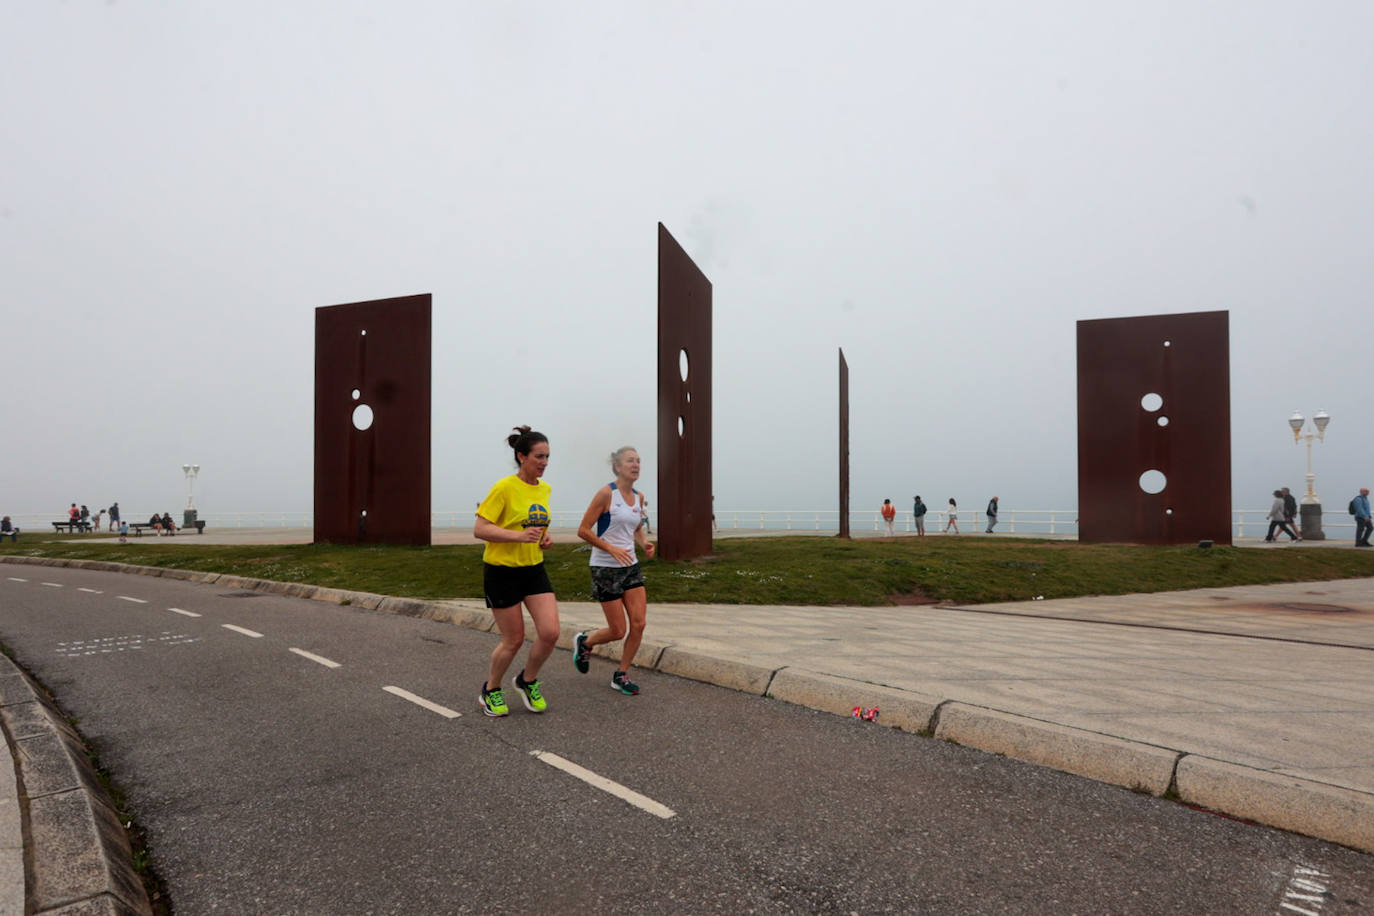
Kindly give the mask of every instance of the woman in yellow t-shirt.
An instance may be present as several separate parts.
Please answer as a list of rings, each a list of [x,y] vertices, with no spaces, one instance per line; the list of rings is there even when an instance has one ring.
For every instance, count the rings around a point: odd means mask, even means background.
[[[518,468],[516,474],[498,480],[475,513],[474,536],[486,542],[484,553],[484,591],[502,638],[491,656],[488,680],[483,683],[479,699],[485,715],[497,717],[509,714],[500,682],[524,642],[525,630],[521,607],[522,603],[535,624],[536,638],[521,672],[512,681],[527,709],[540,714],[548,708],[536,675],[555,647],[560,630],[557,602],[544,565],[542,551],[551,546],[549,499],[552,488],[540,479],[549,461],[548,439],[523,425],[507,438]]]

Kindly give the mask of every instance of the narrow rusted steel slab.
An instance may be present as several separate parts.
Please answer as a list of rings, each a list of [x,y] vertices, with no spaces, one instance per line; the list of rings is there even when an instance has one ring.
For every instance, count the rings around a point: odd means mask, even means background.
[[[712,438],[712,285],[663,225],[658,224],[658,556],[669,561],[706,555],[711,551]]]
[[[430,544],[431,475],[431,295],[426,294],[316,308],[315,391],[314,541],[334,543]],[[371,411],[371,426],[358,428],[365,413],[360,407]]]
[[[851,535],[849,518],[850,488],[849,410],[849,372],[842,348],[839,348],[839,537],[848,539]]]
[[[1229,314],[1224,311],[1081,321],[1077,322],[1079,539],[1086,542],[1193,543],[1207,538],[1217,544],[1231,544],[1231,485],[1229,369]],[[1150,470],[1163,474],[1163,489],[1153,494],[1142,488],[1142,476]]]

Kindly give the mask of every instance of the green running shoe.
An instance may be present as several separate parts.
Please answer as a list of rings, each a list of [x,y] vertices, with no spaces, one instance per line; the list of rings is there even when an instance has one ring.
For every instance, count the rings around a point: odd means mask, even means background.
[[[638,685],[628,679],[627,672],[617,670],[613,675],[613,679],[610,686],[615,689],[626,695],[636,695],[640,692]]]
[[[503,691],[499,688],[491,690],[485,690],[485,683],[479,695],[479,702],[483,709],[485,715],[492,717],[502,717],[508,715],[509,709],[504,700]]]
[[[589,669],[589,665],[590,647],[586,646],[587,632],[584,631],[576,635],[574,641],[574,655],[573,659],[576,670],[580,673],[587,673]]]
[[[529,682],[523,681],[523,672],[515,676],[513,683],[526,707],[530,712],[541,713],[547,709],[547,704],[541,693],[539,681]]]

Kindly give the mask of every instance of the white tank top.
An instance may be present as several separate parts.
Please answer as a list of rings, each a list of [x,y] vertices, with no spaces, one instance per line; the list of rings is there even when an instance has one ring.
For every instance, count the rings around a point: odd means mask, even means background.
[[[613,546],[628,550],[635,555],[634,535],[642,522],[642,496],[635,491],[635,505],[627,504],[617,486],[613,482],[610,486],[611,493],[610,508],[597,519],[597,535]],[[616,567],[621,566],[611,554],[593,545],[591,552],[590,565],[598,567]]]

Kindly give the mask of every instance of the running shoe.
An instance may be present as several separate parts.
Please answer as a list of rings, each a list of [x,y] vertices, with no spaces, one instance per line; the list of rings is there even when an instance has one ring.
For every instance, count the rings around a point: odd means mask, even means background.
[[[499,688],[486,691],[484,683],[484,688],[479,695],[479,702],[483,709],[485,715],[492,717],[502,717],[508,715],[509,709],[504,700],[503,691]]]
[[[576,634],[574,641],[574,655],[573,659],[576,670],[580,673],[587,673],[589,669],[589,665],[590,647],[586,645],[587,633],[586,631]]]
[[[547,704],[541,693],[539,681],[529,682],[523,682],[523,673],[515,676],[513,683],[526,707],[530,712],[541,713],[547,709]]]
[[[626,695],[636,695],[640,692],[638,685],[628,679],[627,672],[617,670],[614,675],[610,686],[615,689]]]

